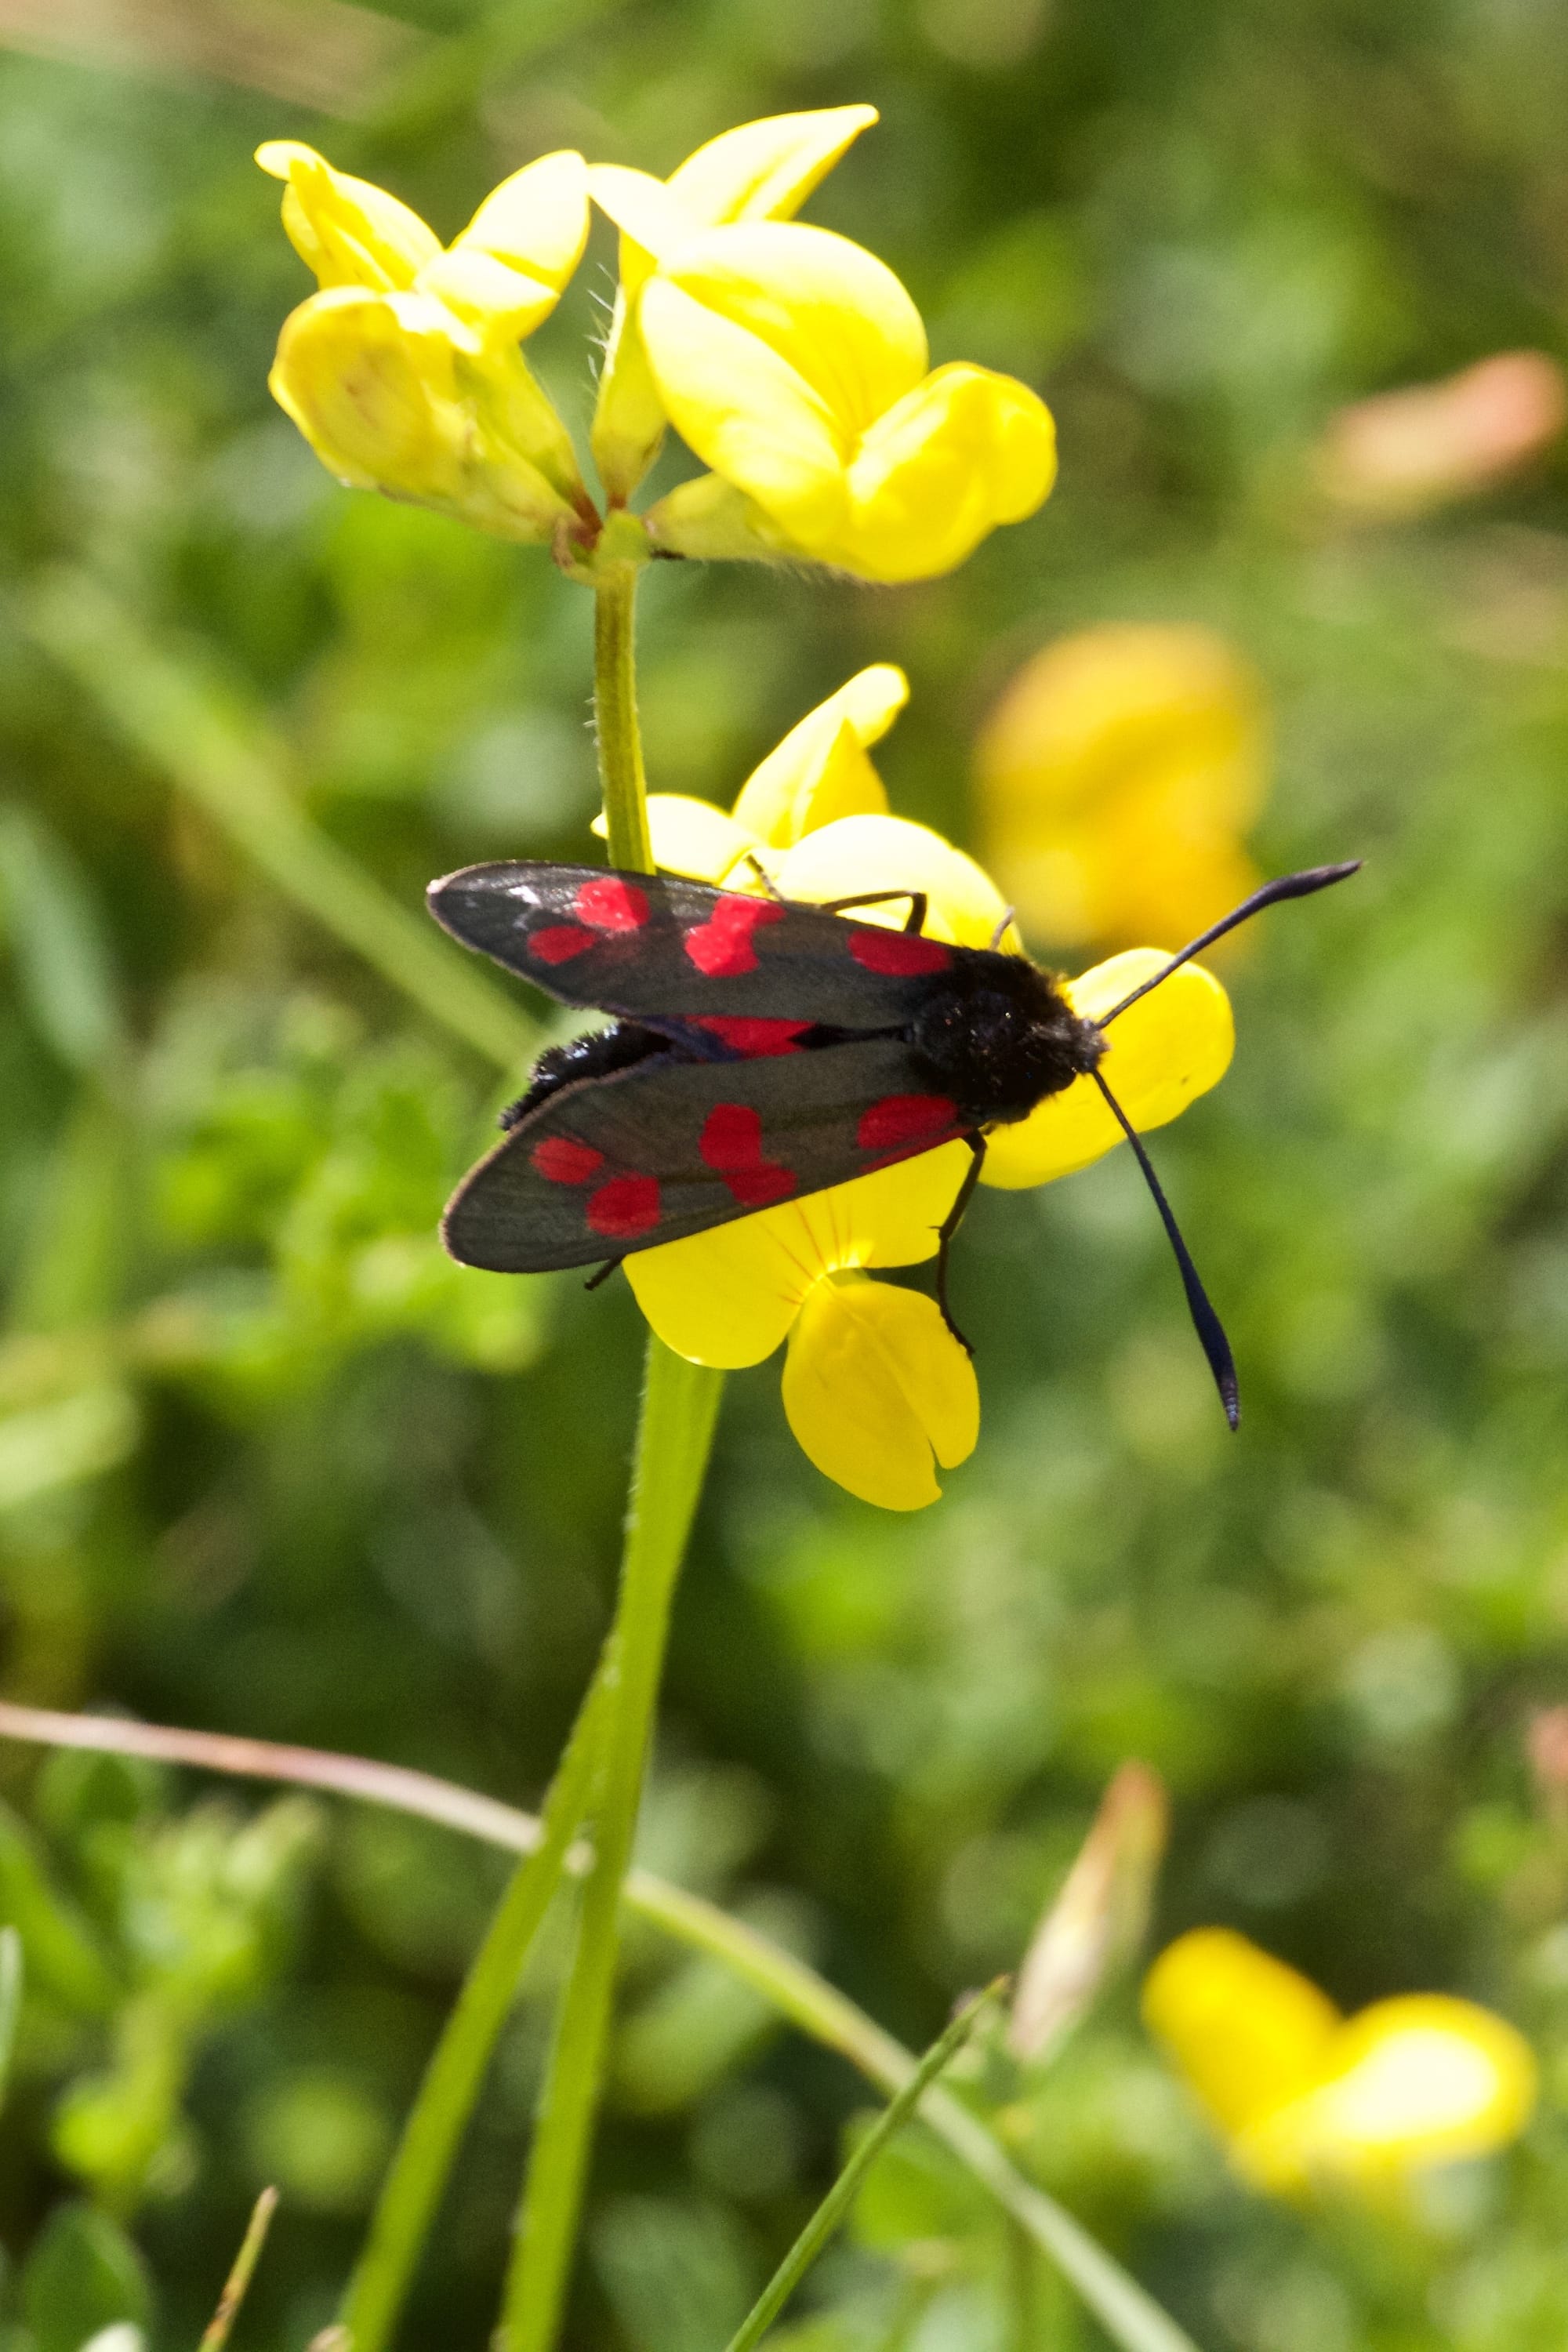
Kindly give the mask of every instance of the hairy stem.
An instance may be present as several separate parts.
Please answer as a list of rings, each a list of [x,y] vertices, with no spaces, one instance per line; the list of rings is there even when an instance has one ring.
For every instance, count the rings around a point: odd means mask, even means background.
[[[614,867],[647,872],[654,869],[646,804],[647,792],[637,708],[635,655],[635,603],[638,567],[628,562],[607,564],[595,587],[595,727],[610,864]]]

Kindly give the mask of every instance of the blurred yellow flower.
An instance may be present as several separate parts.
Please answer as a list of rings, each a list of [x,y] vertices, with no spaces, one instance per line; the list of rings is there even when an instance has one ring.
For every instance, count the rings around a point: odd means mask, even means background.
[[[516,348],[552,310],[580,256],[587,231],[586,166],[575,152],[550,154],[514,174],[493,192],[448,250],[417,215],[382,189],[334,170],[311,148],[280,140],[257,151],[261,168],[286,182],[282,218],[292,243],[317,276],[320,289],[285,320],[269,383],[275,396],[324,463],[343,482],[426,505],[512,541],[550,541],[563,522],[594,516],[566,429]]]
[[[601,167],[594,180],[612,194],[617,187],[632,206],[652,207],[689,233],[740,222],[790,219],[860,132],[878,120],[875,108],[860,105],[782,115],[753,121],[723,133],[695,152],[664,184],[620,167]],[[652,255],[624,231],[620,249],[620,278],[592,431],[592,448],[610,504],[625,503],[656,457],[667,425],[666,411],[649,364],[638,321],[639,296],[654,268]]]
[[[1113,624],[1069,635],[1043,649],[1014,678],[983,727],[975,752],[984,852],[1029,932],[1061,945],[1149,940],[1176,948],[1246,896],[1260,879],[1240,840],[1264,800],[1269,755],[1263,698],[1258,680],[1225,640],[1200,627]]]
[[[921,1294],[868,1281],[862,1268],[919,1263],[936,1255],[937,1233],[969,1165],[968,1150],[958,1142],[821,1192],[626,1258],[624,1268],[646,1318],[665,1343],[693,1361],[728,1368],[754,1364],[789,1339],[782,1393],[795,1438],[816,1466],[853,1494],[888,1509],[913,1510],[939,1498],[934,1464],[952,1467],[973,1452],[980,1425],[978,1389],[969,1356],[946,1329],[935,1303]]]
[[[1419,2168],[1493,2152],[1518,2137],[1531,2118],[1537,2093],[1537,2066],[1530,2047],[1511,2025],[1477,2004],[1442,1994],[1405,1995],[1377,2002],[1347,2020],[1310,1980],[1233,1931],[1211,1927],[1185,1934],[1163,1953],[1147,1978],[1143,2000],[1145,2021],[1173,2057],[1226,2142],[1237,2170],[1259,2189],[1286,2195],[1333,2182],[1368,2192],[1388,2187]]]
[[[647,518],[654,543],[672,552],[711,557],[804,557],[880,582],[930,578],[959,564],[994,526],[1032,514],[1049,492],[1056,472],[1054,424],[1042,402],[1022,383],[966,363],[929,372],[925,331],[910,298],[893,272],[847,238],[753,211],[714,226],[698,226],[677,192],[642,173],[599,166],[589,174],[593,194],[646,259],[635,311],[649,376],[664,411],[712,474],[674,490]]]

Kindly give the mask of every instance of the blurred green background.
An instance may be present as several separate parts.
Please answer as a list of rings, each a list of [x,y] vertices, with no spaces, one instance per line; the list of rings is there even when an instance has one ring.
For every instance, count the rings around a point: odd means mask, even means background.
[[[1278,724],[1278,781],[1254,848],[1268,869],[1363,854],[1356,885],[1275,918],[1234,973],[1241,1045],[1226,1085],[1159,1140],[1158,1158],[1243,1365],[1245,1431],[1226,1439],[1157,1228],[1125,1153],[1039,1194],[981,1196],[959,1253],[959,1312],[981,1347],[982,1446],[927,1515],[884,1517],[826,1486],[788,1439],[773,1368],[733,1379],[679,1610],[644,1843],[649,1862],[767,1922],[906,2039],[928,2040],[956,1990],[1013,1962],[1119,1760],[1144,1758],[1176,1801],[1157,1932],[1223,1919],[1310,1970],[1342,2002],[1444,1986],[1504,2008],[1542,2053],[1542,2112],[1510,2159],[1443,2182],[1418,2223],[1269,2209],[1237,2189],[1119,1992],[1005,2119],[1021,2160],[1115,2245],[1212,2352],[1557,2352],[1568,2332],[1568,1833],[1527,1769],[1531,1710],[1568,1694],[1568,481],[1560,460],[1420,524],[1355,526],[1313,497],[1305,453],[1340,404],[1568,329],[1568,17],[1548,0],[410,0],[397,16],[298,0],[129,0],[114,10],[0,5],[0,1582],[5,1696],[362,1750],[533,1802],[588,1673],[611,1595],[642,1342],[626,1291],[458,1274],[432,1239],[443,1193],[491,1131],[497,1074],[279,890],[219,820],[294,803],[412,915],[430,876],[489,855],[591,855],[590,606],[544,560],[331,484],[265,391],[276,327],[308,288],[250,149],[287,133],[392,186],[449,236],[506,171],[560,144],[663,172],[722,127],[774,110],[868,99],[883,115],[808,208],[897,268],[927,315],[934,351],[1022,373],[1058,413],[1061,488],[952,579],[894,592],[733,569],[658,566],[644,593],[644,709],[652,782],[724,800],[784,729],[864,661],[901,661],[914,700],[879,759],[899,809],[967,839],[970,742],[1011,668],[1054,633],[1105,618],[1198,620],[1229,634],[1265,677]],[[0,2141],[5,2352],[72,2352],[101,2315],[144,2309],[157,2352],[194,2344],[260,2183],[285,2200],[237,2343],[295,2352],[328,2320],[394,2128],[503,1873],[498,1858],[395,1817],[5,1747],[0,1908],[24,1928],[30,1995]],[[572,2344],[674,2352],[718,2346],[834,2168],[854,2079],[637,1931]],[[1103,2339],[914,2137],[815,2284],[802,2352],[1097,2352]],[[461,2352],[484,2344],[542,2053],[550,1964],[535,1967],[426,2270],[406,2341]],[[584,272],[531,352],[565,413],[584,421],[615,256],[600,223]]]

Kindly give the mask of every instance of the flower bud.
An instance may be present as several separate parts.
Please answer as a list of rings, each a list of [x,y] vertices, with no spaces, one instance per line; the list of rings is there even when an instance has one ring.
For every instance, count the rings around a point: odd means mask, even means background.
[[[1072,1868],[1037,1926],[1018,1976],[1008,2030],[1009,2045],[1016,2056],[1029,2062],[1045,2062],[1088,2010],[1110,1969],[1131,1953],[1145,1933],[1156,1875],[1168,1836],[1169,1809],[1163,1782],[1143,1765],[1129,1761],[1114,1776]]]

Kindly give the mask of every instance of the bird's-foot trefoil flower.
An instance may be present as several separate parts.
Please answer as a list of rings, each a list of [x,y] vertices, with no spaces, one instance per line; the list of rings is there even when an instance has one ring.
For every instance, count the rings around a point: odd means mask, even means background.
[[[948,1330],[933,1300],[921,1293],[868,1280],[865,1268],[918,1264],[937,1254],[937,1231],[963,1181],[969,1155],[961,1142],[721,1227],[627,1257],[625,1269],[645,1315],[662,1340],[692,1361],[730,1369],[758,1363],[788,1339],[782,1390],[786,1415],[800,1446],[821,1471],[863,1499],[896,1511],[918,1508],[938,1498],[936,1466],[952,1467],[970,1455],[979,1433],[979,1391],[970,1358]]]
[[[1247,896],[1259,879],[1242,838],[1263,803],[1268,759],[1264,695],[1251,669],[1225,638],[1198,626],[1121,624],[1085,630],[1051,643],[1015,675],[980,731],[975,758],[984,854],[1032,934],[1059,946],[1121,946],[1150,939],[1176,948]]]
[[[596,522],[565,426],[524,362],[517,345],[548,316],[576,265],[587,233],[586,165],[574,152],[549,155],[516,173],[494,191],[448,249],[414,212],[382,189],[336,171],[310,148],[288,141],[268,142],[257,152],[263,169],[286,182],[282,218],[292,243],[317,276],[320,289],[285,320],[269,383],[276,398],[339,480],[432,508],[504,539],[549,542],[574,525]]]
[[[956,1143],[794,1202],[627,1257],[625,1269],[647,1317],[665,1343],[695,1361],[732,1366],[759,1362],[789,1336],[784,1393],[792,1427],[813,1462],[852,1492],[892,1508],[914,1508],[938,1497],[933,1465],[963,1461],[976,1439],[979,1409],[971,1365],[931,1299],[862,1279],[865,1269],[928,1262],[969,1160]],[[983,868],[930,828],[892,816],[865,749],[889,726],[907,691],[901,673],[880,665],[859,674],[800,723],[749,779],[731,814],[687,798],[655,796],[648,805],[659,862],[734,889],[814,903],[890,891],[925,894],[927,936],[963,946],[1022,948],[999,890]],[[1163,1125],[1224,1074],[1235,1042],[1228,998],[1208,972],[1189,963],[1123,1013],[1110,1032],[1101,1070],[1135,1128]],[[1044,1102],[1024,1120],[990,1130],[984,1180],[1007,1190],[1038,1183],[1087,1165],[1124,1139],[1099,1089],[1085,1077]],[[1108,1012],[1167,960],[1154,949],[1118,956],[1064,985],[1075,1010],[1092,1017]],[[856,919],[898,929],[909,908],[900,900],[857,909]]]
[[[753,210],[700,226],[678,190],[641,174],[598,167],[590,175],[593,194],[637,252],[634,317],[648,378],[664,412],[710,473],[662,499],[647,518],[656,546],[689,556],[805,559],[883,583],[929,578],[957,566],[994,527],[1031,515],[1047,496],[1056,473],[1055,429],[1047,407],[1024,383],[977,366],[955,362],[929,373],[925,331],[912,300],[892,270],[848,239],[819,228]]]
[[[1492,2153],[1517,2137],[1529,2121],[1536,2097],[1537,2066],[1529,2044],[1507,2021],[1468,2000],[1439,1994],[1409,1994],[1378,2001],[1347,2020],[1312,1982],[1231,1930],[1210,1928],[1189,1932],[1163,1952],[1146,1979],[1143,2002],[1146,2021],[1169,2053],[1224,2140],[1237,2171],[1258,2189],[1288,2197],[1317,2187],[1386,2198],[1423,2168]]]
[[[764,118],[724,132],[691,154],[665,183],[620,166],[598,166],[592,176],[611,211],[651,212],[686,234],[740,222],[790,219],[861,131],[878,120],[874,107],[856,105]],[[610,504],[624,504],[655,459],[668,419],[643,341],[639,320],[640,294],[655,267],[653,257],[634,235],[622,232],[620,278],[592,430],[593,453]]]

